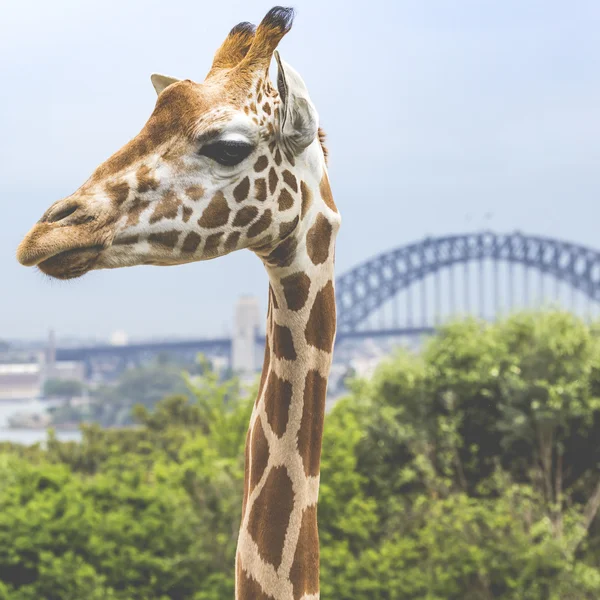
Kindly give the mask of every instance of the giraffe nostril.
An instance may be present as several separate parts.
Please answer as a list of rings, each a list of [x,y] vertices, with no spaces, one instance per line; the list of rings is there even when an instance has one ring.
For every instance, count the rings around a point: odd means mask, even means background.
[[[66,206],[60,209],[56,212],[54,214],[50,214],[47,219],[47,222],[54,223],[65,219],[73,214],[78,210],[79,206],[76,204],[71,204],[73,205]]]

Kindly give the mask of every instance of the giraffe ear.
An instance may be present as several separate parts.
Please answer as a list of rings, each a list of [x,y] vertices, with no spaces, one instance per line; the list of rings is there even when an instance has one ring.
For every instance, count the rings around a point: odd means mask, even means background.
[[[151,74],[151,81],[155,90],[158,96],[166,87],[174,83],[180,80],[179,79],[155,73]]]
[[[289,65],[282,60],[279,54],[276,50],[275,55],[278,66],[277,86],[282,102],[281,122],[280,126],[282,135],[285,136],[290,145],[298,154],[306,148],[317,138],[318,128],[318,115],[308,93],[305,83],[297,72]]]

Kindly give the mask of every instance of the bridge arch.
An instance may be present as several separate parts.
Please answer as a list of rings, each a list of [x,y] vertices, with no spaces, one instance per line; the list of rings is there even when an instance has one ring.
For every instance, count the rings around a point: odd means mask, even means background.
[[[336,278],[336,292],[338,307],[338,329],[341,333],[355,331],[360,324],[399,292],[432,274],[454,265],[486,260],[524,265],[535,269],[573,287],[595,301],[600,301],[600,252],[588,247],[552,238],[528,235],[517,232],[503,235],[484,230],[483,232],[436,237],[427,237],[422,240],[378,255]]]

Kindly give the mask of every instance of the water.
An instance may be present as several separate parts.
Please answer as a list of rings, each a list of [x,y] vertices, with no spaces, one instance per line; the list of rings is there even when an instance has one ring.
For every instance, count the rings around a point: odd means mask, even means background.
[[[19,412],[39,412],[45,409],[44,403],[38,400],[27,400],[25,401],[0,401],[0,441],[7,441],[29,445],[39,442],[44,442],[47,438],[47,431],[43,429],[13,429],[8,427],[8,418],[12,415]],[[81,434],[79,430],[55,430],[56,437],[62,441],[77,440],[81,439]]]

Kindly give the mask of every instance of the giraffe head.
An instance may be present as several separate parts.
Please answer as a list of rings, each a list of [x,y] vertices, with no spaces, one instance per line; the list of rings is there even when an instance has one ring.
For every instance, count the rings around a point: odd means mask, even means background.
[[[256,252],[269,265],[289,264],[293,258],[302,219],[312,202],[324,202],[332,215],[336,213],[329,191],[325,166],[325,152],[320,143],[318,117],[301,77],[281,60],[275,48],[292,25],[293,10],[275,6],[256,28],[247,22],[233,28],[215,56],[210,72],[202,84],[154,74],[151,79],[158,96],[154,111],[140,133],[93,172],[90,178],[72,195],[53,204],[22,241],[17,252],[18,261],[27,266],[37,265],[45,274],[62,279],[78,277],[93,269],[114,268],[143,264],[172,265],[213,258],[246,247]],[[269,82],[268,71],[274,53],[278,64],[277,90]],[[313,194],[315,187],[324,193]]]

